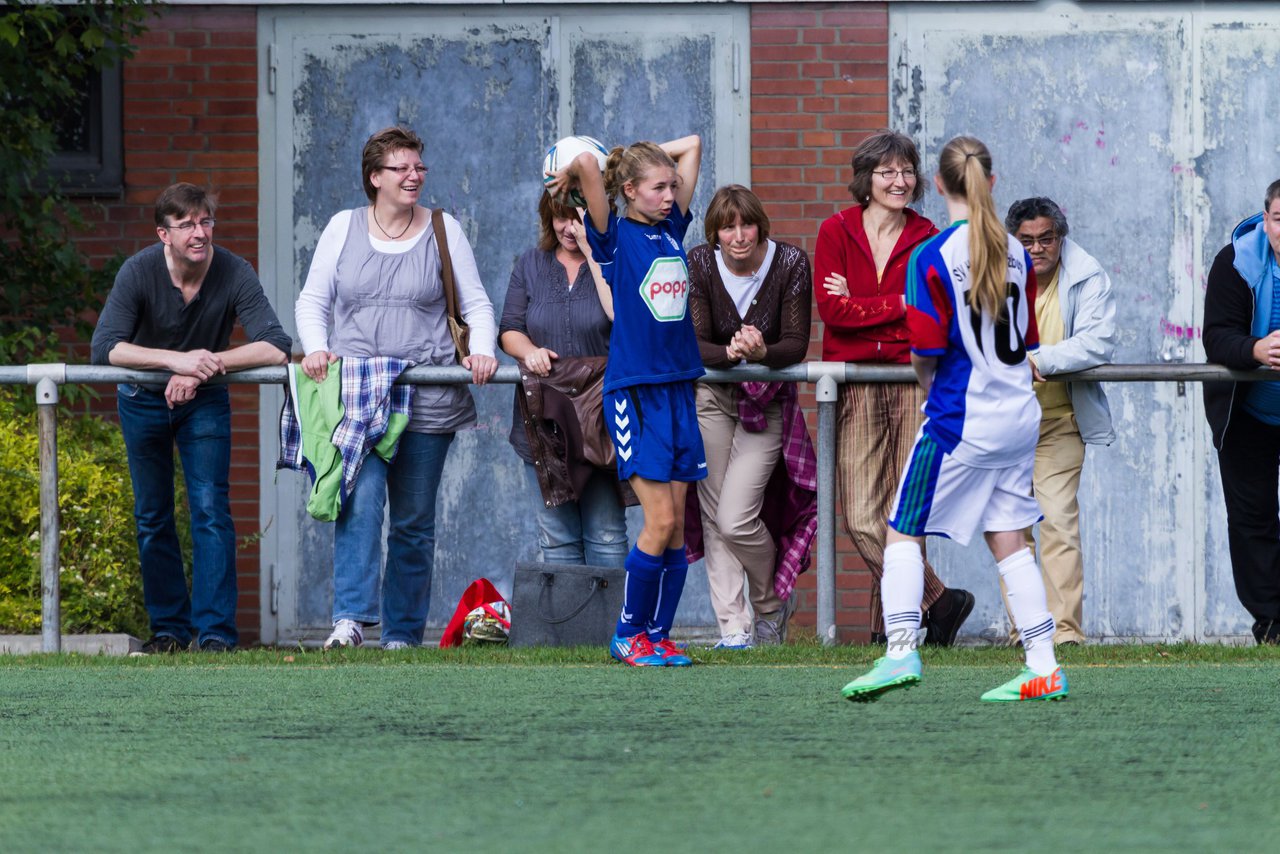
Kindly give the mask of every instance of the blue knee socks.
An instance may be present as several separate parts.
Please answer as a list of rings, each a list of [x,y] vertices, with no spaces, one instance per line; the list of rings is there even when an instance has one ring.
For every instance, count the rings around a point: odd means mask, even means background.
[[[665,549],[662,560],[663,567],[659,595],[647,627],[648,633],[656,640],[667,638],[673,623],[688,571],[688,561],[683,547]]]
[[[631,549],[625,560],[626,577],[624,600],[621,615],[616,627],[616,634],[621,637],[634,637],[645,630],[659,597],[663,572],[663,561],[661,557],[645,553],[636,546]]]

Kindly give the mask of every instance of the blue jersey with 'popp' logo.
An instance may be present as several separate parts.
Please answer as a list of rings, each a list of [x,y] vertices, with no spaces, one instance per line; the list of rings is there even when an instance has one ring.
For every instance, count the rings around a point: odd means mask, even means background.
[[[650,226],[611,214],[606,232],[597,232],[587,217],[587,236],[592,252],[612,290],[615,315],[611,334],[609,360],[606,370],[604,390],[696,379],[704,373],[691,318],[687,310],[689,283],[686,257],[682,242],[692,218],[676,205],[666,220]]]

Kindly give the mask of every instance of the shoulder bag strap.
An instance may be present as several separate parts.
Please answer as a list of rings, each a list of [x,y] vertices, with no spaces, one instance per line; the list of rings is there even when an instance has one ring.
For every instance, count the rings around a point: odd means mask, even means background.
[[[446,237],[442,208],[437,208],[432,210],[431,218],[441,264],[441,274],[447,310],[448,315],[456,320],[462,319],[458,308],[456,290],[451,259]]]

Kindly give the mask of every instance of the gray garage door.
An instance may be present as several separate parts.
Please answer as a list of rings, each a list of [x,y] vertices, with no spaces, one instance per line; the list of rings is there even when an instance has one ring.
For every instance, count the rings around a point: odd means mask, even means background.
[[[748,178],[745,61],[747,21],[745,8],[630,7],[555,10],[527,7],[397,7],[261,10],[259,35],[267,72],[261,90],[262,277],[287,327],[318,236],[333,212],[364,203],[358,166],[362,143],[372,131],[397,122],[412,127],[424,138],[429,171],[423,203],[442,206],[459,218],[473,243],[487,292],[500,312],[514,257],[535,243],[542,154],[550,143],[566,133],[589,133],[611,144],[700,133],[706,153],[694,210],[703,210],[716,184]],[[467,582],[483,574],[509,593],[512,562],[533,557],[532,500],[507,441],[512,387],[495,386],[477,391],[479,426],[459,434],[450,455],[440,496],[437,557],[430,623],[442,627]],[[283,643],[322,637],[330,623],[332,527],[312,522],[302,510],[308,485],[291,472],[275,476],[268,460],[263,469],[263,641]],[[693,582],[679,621],[697,626],[713,623],[703,579]],[[273,454],[280,392],[264,390],[263,443]]]

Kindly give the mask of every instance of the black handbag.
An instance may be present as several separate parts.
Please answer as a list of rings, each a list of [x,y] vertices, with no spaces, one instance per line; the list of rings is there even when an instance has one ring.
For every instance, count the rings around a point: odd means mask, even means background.
[[[515,566],[511,612],[510,646],[562,646],[583,645],[606,646],[612,638],[622,607],[625,590],[625,569],[618,568],[523,562],[517,562]]]

